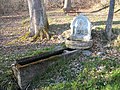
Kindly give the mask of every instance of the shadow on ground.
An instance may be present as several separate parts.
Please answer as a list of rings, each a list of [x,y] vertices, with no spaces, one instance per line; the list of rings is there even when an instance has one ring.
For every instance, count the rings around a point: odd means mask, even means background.
[[[70,23],[65,23],[63,24],[51,24],[50,27],[50,32],[54,32],[55,34],[59,34],[58,35],[62,33],[63,31],[71,29],[70,28]]]
[[[106,21],[95,21],[97,22],[92,22],[93,25],[105,25],[106,23]],[[120,21],[113,21],[113,25],[115,25],[120,24]]]

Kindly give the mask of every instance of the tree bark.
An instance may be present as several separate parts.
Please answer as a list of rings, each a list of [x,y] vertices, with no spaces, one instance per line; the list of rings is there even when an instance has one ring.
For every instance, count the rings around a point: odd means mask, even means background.
[[[105,29],[106,37],[109,41],[111,41],[112,31],[112,26],[113,18],[114,10],[115,0],[110,0],[110,4],[108,16]]]
[[[71,8],[71,0],[64,0],[64,5],[63,9],[66,14],[68,10],[69,12]]]
[[[29,32],[30,30],[30,36],[35,38],[32,39],[35,40],[38,38],[36,37],[40,37],[41,41],[44,37],[45,38],[49,39],[48,30],[48,26],[49,26],[46,13],[44,4],[44,0],[28,0],[29,13],[30,17],[30,27]]]

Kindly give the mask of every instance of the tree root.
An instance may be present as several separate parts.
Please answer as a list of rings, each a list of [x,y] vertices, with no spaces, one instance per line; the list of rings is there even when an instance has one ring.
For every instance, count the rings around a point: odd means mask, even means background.
[[[32,42],[39,40],[37,39],[43,40],[45,37],[48,41],[50,38],[50,37],[47,31],[47,29],[43,28],[39,29],[39,32],[34,35],[31,41]]]

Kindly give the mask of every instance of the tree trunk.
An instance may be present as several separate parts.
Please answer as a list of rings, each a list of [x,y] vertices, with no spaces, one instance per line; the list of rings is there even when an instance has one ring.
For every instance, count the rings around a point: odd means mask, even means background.
[[[63,9],[66,14],[69,10],[70,12],[71,6],[71,0],[64,0],[64,5]]]
[[[28,4],[30,17],[30,36],[33,37],[34,36],[33,40],[34,40],[38,39],[36,38],[40,36],[41,41],[44,37],[45,38],[49,39],[48,30],[48,26],[49,26],[46,13],[44,4],[44,0],[28,0]]]
[[[106,34],[106,38],[110,41],[111,41],[112,31],[112,26],[113,18],[114,10],[115,0],[110,0],[110,6],[107,20],[105,30]]]

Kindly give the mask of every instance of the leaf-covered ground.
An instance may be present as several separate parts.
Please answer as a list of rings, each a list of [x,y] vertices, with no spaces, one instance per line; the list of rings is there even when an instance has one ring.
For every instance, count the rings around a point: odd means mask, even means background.
[[[85,13],[85,15],[89,18],[93,25],[92,36],[94,43],[93,47],[88,50],[92,52],[91,56],[87,57],[82,53],[77,57],[73,60],[69,61],[60,61],[56,63],[56,64],[52,66],[44,73],[43,77],[39,78],[39,81],[35,82],[34,82],[30,85],[34,86],[31,88],[37,88],[35,87],[45,90],[68,90],[66,89],[75,90],[97,90],[95,89],[102,90],[120,90],[120,35],[119,37],[120,31],[120,12],[118,12],[114,14],[113,27],[114,37],[111,43],[107,43],[104,36],[102,32],[104,31],[105,24],[107,17],[107,9],[94,13]],[[58,10],[48,11],[47,13],[50,26],[49,32],[51,36],[51,38],[49,41],[45,40],[41,41],[37,40],[36,42],[30,42],[29,38],[27,38],[27,36],[29,25],[29,17],[27,12],[21,13],[16,14],[8,16],[1,16],[0,19],[0,90],[4,89],[11,90],[16,90],[15,88],[17,87],[14,81],[13,81],[11,69],[11,64],[17,59],[35,55],[45,51],[49,51],[57,46],[60,46],[61,44],[58,38],[58,37],[63,31],[71,29],[70,28],[69,24],[70,25],[72,18],[78,14],[73,14],[65,15],[60,9],[56,9]],[[104,54],[99,54],[102,53]]]

